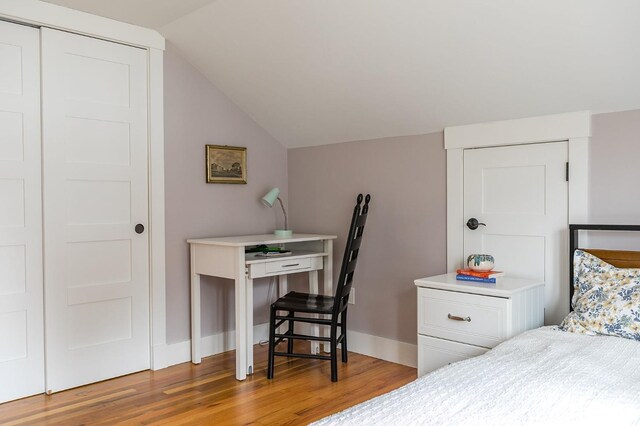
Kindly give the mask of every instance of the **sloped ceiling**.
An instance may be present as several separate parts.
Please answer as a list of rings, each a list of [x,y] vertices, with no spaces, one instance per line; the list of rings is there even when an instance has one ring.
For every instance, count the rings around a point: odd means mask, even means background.
[[[599,112],[640,108],[640,1],[634,0],[304,0],[50,0],[56,3],[158,29],[187,59],[263,127],[286,146],[295,147],[392,136],[428,133],[449,126],[580,110]]]

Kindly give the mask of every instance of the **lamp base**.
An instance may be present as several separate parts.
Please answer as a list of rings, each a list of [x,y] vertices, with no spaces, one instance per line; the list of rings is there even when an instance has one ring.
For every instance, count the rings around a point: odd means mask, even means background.
[[[279,237],[290,237],[293,235],[293,231],[292,230],[288,230],[276,229],[274,232],[275,235]]]

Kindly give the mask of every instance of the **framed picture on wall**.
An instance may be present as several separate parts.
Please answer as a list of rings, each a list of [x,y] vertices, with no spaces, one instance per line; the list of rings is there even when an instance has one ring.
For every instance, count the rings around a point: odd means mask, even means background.
[[[247,147],[240,147],[213,145],[206,145],[205,149],[206,153],[206,183],[224,183],[247,184]]]

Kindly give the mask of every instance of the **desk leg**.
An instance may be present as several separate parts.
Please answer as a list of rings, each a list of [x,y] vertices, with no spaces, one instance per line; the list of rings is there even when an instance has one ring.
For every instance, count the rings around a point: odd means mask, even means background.
[[[235,313],[236,327],[236,380],[246,380],[247,356],[247,307],[246,286],[245,263],[245,258],[244,247],[239,247],[236,252],[236,265],[237,269],[235,283],[235,299],[236,309]]]
[[[246,316],[247,320],[246,335],[246,374],[253,374],[253,279],[246,278]]]
[[[324,240],[324,250],[327,254],[326,261],[324,265],[323,277],[324,291],[324,295],[333,295],[333,240]],[[326,342],[324,345],[324,352],[330,352],[330,343]],[[325,328],[323,336],[329,337],[329,331],[327,327],[323,327]]]
[[[309,293],[314,294],[319,294],[318,290],[318,274],[317,270],[309,271]],[[311,353],[316,354],[320,353],[320,346],[318,341],[311,341]],[[311,330],[311,334],[315,336],[319,336],[319,324],[310,324]],[[320,315],[314,314],[313,317],[317,317]]]
[[[194,272],[195,266],[194,246],[191,244],[191,278],[190,282],[191,292],[191,341],[192,363],[197,364],[201,363],[201,315],[200,311],[201,307],[200,298],[200,275]]]
[[[287,294],[288,290],[288,282],[287,275],[279,275],[278,278],[278,297],[281,297]]]

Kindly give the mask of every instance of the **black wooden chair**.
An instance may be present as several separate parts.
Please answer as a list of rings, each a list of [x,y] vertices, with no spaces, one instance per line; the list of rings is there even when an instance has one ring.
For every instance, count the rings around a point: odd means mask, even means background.
[[[276,301],[271,306],[269,332],[269,354],[267,378],[272,379],[274,375],[274,356],[310,358],[327,360],[331,360],[331,381],[335,383],[338,379],[337,370],[337,346],[341,343],[342,355],[342,362],[347,362],[347,313],[349,294],[352,287],[353,278],[368,212],[368,205],[371,198],[369,194],[364,198],[365,204],[361,206],[364,197],[360,193],[357,198],[357,203],[354,209],[339,277],[336,287],[335,296],[331,296],[294,292],[290,292]],[[330,342],[330,355],[302,353],[294,353],[294,340],[304,340],[326,342]],[[317,324],[330,327],[330,337],[323,337],[310,334],[299,334],[294,332],[294,326],[296,322],[311,324]],[[276,352],[276,345],[287,339],[287,352]],[[275,331],[287,321],[287,331],[281,334]],[[305,316],[295,316],[301,313]],[[338,326],[341,330],[338,336]]]

